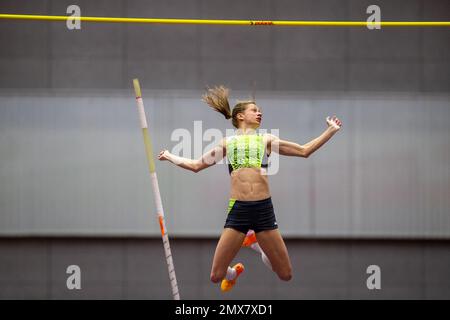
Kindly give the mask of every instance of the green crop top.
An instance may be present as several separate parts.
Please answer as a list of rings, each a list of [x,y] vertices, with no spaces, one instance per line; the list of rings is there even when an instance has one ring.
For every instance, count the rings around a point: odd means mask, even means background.
[[[253,134],[251,135],[235,135],[226,138],[226,151],[228,163],[229,173],[240,168],[258,168],[262,167],[267,168],[268,164],[268,157],[265,151],[265,146],[262,134]]]

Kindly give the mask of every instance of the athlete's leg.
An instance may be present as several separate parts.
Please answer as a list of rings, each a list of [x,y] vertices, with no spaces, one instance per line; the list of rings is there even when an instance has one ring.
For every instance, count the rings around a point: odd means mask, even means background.
[[[257,242],[254,243],[249,246],[255,251],[261,254],[261,258],[264,264],[271,270],[273,270],[272,267],[272,266],[267,256],[261,248]]]
[[[259,244],[264,253],[266,254],[272,266],[272,270],[278,275],[281,280],[289,281],[292,277],[292,268],[290,260],[287,249],[284,242],[278,229],[272,230],[267,230],[256,233],[256,237]]]
[[[228,267],[238,252],[241,246],[246,234],[231,228],[224,228],[224,229],[217,245],[213,260],[210,278],[212,282],[216,283],[222,280],[226,276]]]
[[[264,264],[272,271],[272,267],[270,262],[263,250],[260,247],[257,241],[256,236],[254,230],[249,230],[246,235],[245,239],[242,245],[242,246],[247,247],[249,247],[255,251],[261,254],[261,258]]]

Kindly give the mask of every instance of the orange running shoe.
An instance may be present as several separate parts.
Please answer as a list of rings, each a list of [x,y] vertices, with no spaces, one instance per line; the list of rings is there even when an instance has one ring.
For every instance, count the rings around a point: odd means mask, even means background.
[[[252,244],[257,242],[256,236],[254,231],[249,234],[248,232],[242,244],[243,247],[250,247]]]
[[[232,288],[235,284],[238,277],[244,270],[244,266],[242,263],[238,263],[233,267],[236,271],[236,277],[232,280],[223,279],[221,283],[221,290],[224,292],[226,292],[232,289]]]

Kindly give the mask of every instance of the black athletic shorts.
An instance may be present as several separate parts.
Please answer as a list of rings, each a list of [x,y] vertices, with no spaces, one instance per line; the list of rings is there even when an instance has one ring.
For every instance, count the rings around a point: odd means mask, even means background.
[[[251,229],[255,231],[255,233],[266,230],[272,230],[278,228],[271,199],[270,197],[266,199],[254,201],[244,201],[232,199],[229,200],[228,214],[224,228],[232,228],[245,234]]]

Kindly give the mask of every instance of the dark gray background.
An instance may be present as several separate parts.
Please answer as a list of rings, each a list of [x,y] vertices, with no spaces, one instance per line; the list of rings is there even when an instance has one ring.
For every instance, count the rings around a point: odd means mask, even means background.
[[[179,25],[83,24],[81,30],[69,31],[62,22],[0,21],[0,235],[0,291],[3,298],[171,298],[164,260],[131,82],[136,76],[140,79],[155,151],[176,145],[170,138],[175,129],[185,128],[193,134],[194,121],[202,121],[203,131],[214,127],[224,133],[232,126],[199,100],[205,85],[224,84],[232,89],[232,101],[249,97],[255,84],[257,102],[264,111],[263,128],[278,129],[282,138],[304,144],[326,130],[325,116],[336,115],[344,122],[343,129],[309,159],[281,158],[279,173],[269,179],[280,231],[287,238],[294,265],[294,281],[283,284],[267,271],[255,254],[244,251],[237,257],[249,265],[246,281],[233,292],[233,298],[449,298],[450,232],[449,203],[450,28],[385,28],[371,31],[366,28],[209,26]],[[378,4],[384,21],[450,21],[450,1],[282,1],[1,1],[0,12],[65,15],[68,4],[78,4],[84,16],[165,17],[170,18],[293,20],[367,20],[366,7]],[[207,298],[219,290],[208,283],[210,263],[225,217],[229,188],[227,168],[221,164],[195,175],[165,163],[157,163],[162,198],[173,248],[182,297]],[[78,263],[83,268],[83,290],[76,293],[65,290],[65,267]],[[375,293],[365,288],[365,268],[372,263],[382,267],[382,290]],[[110,270],[108,266],[135,265],[143,264],[149,268]],[[273,282],[269,288],[258,288],[259,278]],[[191,267],[200,265],[198,278],[190,279]],[[340,281],[333,281],[335,267]]]

